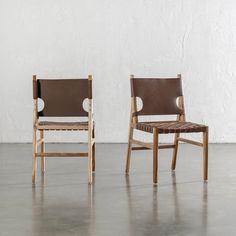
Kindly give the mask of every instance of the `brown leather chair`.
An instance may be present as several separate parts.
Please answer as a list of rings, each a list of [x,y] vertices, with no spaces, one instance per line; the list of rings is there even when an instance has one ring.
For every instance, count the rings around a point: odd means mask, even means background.
[[[92,77],[90,74],[87,79],[37,79],[35,74],[33,77],[33,97],[34,101],[33,122],[33,157],[32,178],[32,182],[35,183],[37,168],[37,157],[41,157],[41,173],[43,174],[45,170],[45,157],[88,157],[88,182],[92,184],[92,171],[95,171],[95,135],[93,117],[92,81]],[[44,131],[88,131],[88,153],[65,153],[45,152]],[[87,117],[87,121],[75,122],[57,122],[47,121],[47,117]],[[38,100],[39,98],[43,100],[44,106],[40,112],[38,109]],[[83,109],[83,101],[88,97],[88,112]],[[40,138],[37,141],[37,130],[40,134]],[[37,150],[38,145],[40,145],[41,149],[39,153]]]
[[[153,182],[158,183],[158,149],[173,148],[173,155],[171,169],[175,170],[176,165],[178,145],[179,141],[184,142],[203,147],[203,179],[208,180],[208,127],[204,125],[188,122],[186,122],[185,117],[184,100],[183,95],[181,74],[176,78],[165,79],[149,78],[135,78],[131,74],[131,110],[127,157],[126,166],[126,174],[129,174],[130,164],[130,156],[132,150],[138,150],[153,149]],[[150,115],[177,115],[177,120],[171,121],[163,121],[141,122],[139,120],[139,116],[147,116]],[[153,142],[152,144],[133,139],[133,133],[134,129],[150,133],[153,135]],[[169,134],[171,133],[175,134],[174,145],[158,145],[159,134]],[[190,140],[180,137],[180,133],[196,133],[201,131],[203,134],[203,143]],[[137,97],[141,98],[143,106],[138,112],[137,108]],[[138,145],[137,147],[132,147],[132,143]],[[178,100],[178,106],[177,103],[177,98]]]

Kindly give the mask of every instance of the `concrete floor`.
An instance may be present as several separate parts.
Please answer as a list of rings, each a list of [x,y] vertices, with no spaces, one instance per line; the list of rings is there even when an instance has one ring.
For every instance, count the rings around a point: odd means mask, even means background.
[[[236,160],[235,156],[236,150],[236,145],[210,145],[209,168],[209,181],[205,185],[202,180],[202,153],[200,148],[188,145],[181,145],[175,174],[170,172],[171,150],[160,150],[159,181],[158,187],[152,186],[152,153],[148,151],[133,152],[130,177],[125,177],[124,172],[126,145],[122,144],[103,144],[97,145],[97,167],[94,186],[89,187],[87,183],[87,162],[85,158],[68,158],[46,159],[46,172],[44,180],[39,174],[35,188],[31,183],[31,144],[0,144],[0,236],[15,236],[72,235],[120,236],[133,235],[137,236],[142,235],[236,235]],[[51,145],[47,149],[66,150],[76,150],[77,146],[73,144]],[[82,145],[79,150],[86,148]]]

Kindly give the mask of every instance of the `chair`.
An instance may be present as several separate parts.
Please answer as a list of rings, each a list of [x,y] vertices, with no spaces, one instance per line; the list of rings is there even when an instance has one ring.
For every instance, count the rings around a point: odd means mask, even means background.
[[[185,119],[184,99],[182,89],[182,82],[181,75],[178,75],[177,78],[164,79],[142,78],[135,78],[132,74],[130,79],[131,85],[131,111],[127,153],[126,168],[126,174],[129,174],[131,150],[140,150],[153,149],[153,181],[155,185],[158,181],[158,149],[173,148],[173,153],[171,169],[175,170],[176,166],[177,154],[179,141],[203,147],[203,178],[206,182],[208,178],[208,127],[204,125],[188,122]],[[173,121],[165,121],[139,122],[139,116],[147,116],[150,115],[177,115],[177,119]],[[153,137],[153,144],[143,142],[133,138],[133,133],[134,129],[149,133],[151,133]],[[173,145],[158,145],[159,134],[175,134],[174,143]],[[203,143],[190,140],[180,137],[180,133],[197,133],[202,131],[203,135]],[[143,106],[138,112],[137,108],[137,97],[141,98]],[[132,147],[133,144],[139,145],[135,147]]]
[[[93,118],[92,80],[92,76],[90,74],[87,79],[37,79],[35,74],[33,77],[33,98],[34,102],[33,121],[33,157],[32,178],[32,182],[35,183],[37,168],[37,158],[41,157],[41,173],[44,174],[45,170],[45,157],[88,157],[88,181],[90,185],[92,182],[92,172],[95,171],[95,134]],[[88,153],[67,153],[45,152],[44,131],[88,131]],[[45,120],[48,117],[87,117],[86,121],[76,122],[54,122]],[[39,112],[38,105],[38,99],[43,99],[44,105],[43,109]],[[88,112],[83,109],[83,101],[88,97]],[[37,130],[40,134],[40,138],[37,141]],[[40,146],[40,152],[37,151],[39,144]]]

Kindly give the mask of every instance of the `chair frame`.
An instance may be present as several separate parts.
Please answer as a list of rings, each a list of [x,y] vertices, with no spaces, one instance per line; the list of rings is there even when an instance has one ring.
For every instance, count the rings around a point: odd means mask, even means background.
[[[153,183],[156,184],[158,183],[158,149],[167,149],[171,148],[173,149],[171,169],[173,172],[176,168],[176,166],[178,147],[180,141],[186,143],[202,147],[203,149],[203,177],[204,181],[208,181],[208,126],[205,132],[203,132],[203,142],[199,142],[183,138],[180,137],[180,133],[175,133],[174,142],[173,146],[168,144],[159,145],[159,135],[158,128],[153,128],[153,142],[152,144],[137,140],[133,138],[133,133],[137,123],[138,123],[137,106],[137,100],[134,95],[131,99],[131,109],[129,127],[128,141],[128,145],[126,161],[126,166],[125,173],[129,175],[130,165],[131,150],[137,151],[140,150],[153,150]],[[186,121],[185,114],[184,99],[183,95],[179,97],[178,104],[179,108],[182,109],[183,113],[178,115],[176,121]],[[176,76],[182,81],[182,77],[180,73]],[[130,80],[134,79],[134,75],[130,75]],[[138,147],[132,147],[133,144],[138,145]]]
[[[45,169],[45,157],[88,157],[88,183],[92,185],[93,179],[92,174],[95,170],[95,132],[93,116],[93,100],[92,95],[88,99],[88,126],[85,130],[84,127],[76,126],[66,126],[68,125],[61,126],[53,125],[48,128],[42,126],[38,127],[39,118],[38,111],[38,98],[33,98],[33,154],[32,177],[32,183],[34,184],[36,180],[37,168],[37,158],[40,157],[41,159],[41,175],[44,175]],[[45,130],[49,131],[53,130],[68,131],[75,131],[73,130],[79,131],[84,130],[88,131],[88,152],[82,152],[84,153],[79,152],[75,153],[76,152],[45,152],[45,145],[44,132]],[[33,75],[33,84],[37,82],[37,78],[36,75]],[[90,81],[92,87],[92,75],[88,75],[88,81]],[[40,139],[37,139],[37,130],[40,134]],[[38,152],[38,146],[40,146],[40,152]]]

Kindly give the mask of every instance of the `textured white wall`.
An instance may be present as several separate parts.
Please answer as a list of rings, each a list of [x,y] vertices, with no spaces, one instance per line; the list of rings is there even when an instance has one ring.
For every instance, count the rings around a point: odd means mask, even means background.
[[[183,73],[186,102],[187,119],[210,124],[210,142],[236,142],[236,136],[236,20],[236,0],[230,0],[127,0],[85,0],[0,0],[0,142],[31,142],[32,122],[32,90],[31,77],[33,73],[41,77],[67,77],[72,78],[86,76],[90,73],[94,75],[94,100],[97,137],[98,142],[126,142],[129,116],[129,100],[130,96],[129,79],[129,74],[133,73],[138,76],[173,76],[179,73]],[[61,141],[61,133],[57,133],[57,139]]]

